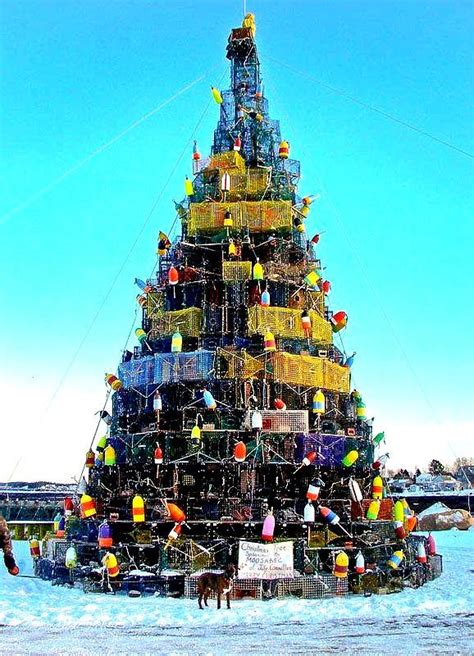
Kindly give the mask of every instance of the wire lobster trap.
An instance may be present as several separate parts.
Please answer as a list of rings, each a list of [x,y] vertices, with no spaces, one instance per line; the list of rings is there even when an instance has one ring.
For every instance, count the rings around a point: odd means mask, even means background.
[[[176,353],[155,353],[154,382],[158,384],[188,380],[205,380],[214,377],[214,353],[210,351],[198,350],[200,351]]]
[[[230,181],[230,190],[227,194],[227,200],[241,200],[255,197],[256,200],[262,200],[264,195],[268,190],[271,182],[271,167],[262,167],[260,168],[248,168],[244,173],[233,171],[229,171]]]
[[[179,330],[183,335],[191,337],[199,337],[202,331],[203,315],[203,311],[199,308],[192,307],[181,310],[164,312],[156,316],[152,321],[152,328],[150,334],[152,339],[158,338],[165,335],[170,335]]]
[[[157,292],[151,292],[147,294],[146,314],[148,318],[153,319],[158,317],[165,311],[166,301],[166,295],[164,291],[159,291]]]
[[[277,352],[273,354],[273,366],[274,378],[278,381],[289,384],[299,385],[311,387],[319,387],[324,389],[342,392],[349,392],[350,386],[350,373],[349,369],[323,358],[306,355],[296,355],[283,352]]]
[[[152,383],[154,379],[155,359],[152,355],[130,360],[130,361],[119,364],[118,369],[118,377],[122,382],[124,388],[129,389],[135,387]]]
[[[245,351],[235,351],[228,349],[218,348],[218,363],[217,367],[218,373],[218,377],[222,378],[241,379],[246,379],[253,378],[264,372],[265,364],[263,358],[256,358],[250,355]]]
[[[224,281],[243,281],[250,280],[252,276],[252,262],[248,261],[224,261],[223,263],[222,276]]]
[[[329,360],[323,360],[324,388],[341,392],[349,392],[350,388],[350,370],[348,367],[344,367],[336,363]]]
[[[308,422],[308,412],[304,410],[262,410],[262,431],[273,433],[307,433],[309,429]],[[248,430],[252,428],[252,411],[248,411],[245,417],[245,426]]]
[[[301,355],[295,355],[284,352],[276,352],[273,356],[273,364],[274,378],[278,381],[286,383],[314,387],[324,387],[323,360],[316,357]]]
[[[436,554],[437,555],[428,556],[428,562],[430,570],[429,576],[431,580],[440,577],[443,571],[442,555]]]
[[[301,309],[314,310],[322,317],[324,317],[324,313],[325,297],[323,292],[313,291],[301,288],[294,292],[289,294],[287,306],[293,309]]]
[[[204,171],[204,174],[217,170],[232,171],[232,170],[242,172],[240,173],[245,173],[245,161],[241,154],[238,151],[230,150],[228,151],[215,153],[211,156],[210,161],[207,167]]]
[[[278,598],[290,596],[307,599],[314,599],[348,594],[349,590],[347,578],[339,578],[330,574],[323,574],[319,575],[299,576],[292,578],[278,579],[275,595]]]
[[[247,201],[241,203],[242,206],[241,227],[247,228],[252,232],[266,232],[274,230],[292,230],[292,207],[290,201]]]
[[[303,338],[306,336],[302,326],[301,311],[298,309],[291,309],[280,307],[270,307],[254,306],[249,309],[248,316],[248,328],[249,334],[258,334],[263,335],[270,330],[276,337]],[[332,342],[332,330],[330,324],[326,321],[314,310],[310,310],[308,314],[310,318],[311,326],[310,338],[315,341],[326,344]]]

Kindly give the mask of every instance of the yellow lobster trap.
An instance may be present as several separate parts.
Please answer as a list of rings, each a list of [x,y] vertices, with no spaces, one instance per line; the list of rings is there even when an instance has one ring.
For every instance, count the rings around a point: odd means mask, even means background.
[[[179,329],[179,332],[186,336],[193,337],[199,337],[202,331],[203,319],[203,312],[200,308],[191,307],[182,310],[174,311],[169,311],[158,314],[152,319],[152,325],[151,334],[152,338],[171,335]]]
[[[194,236],[202,232],[215,232],[224,229],[224,220],[226,212],[231,212],[234,230],[246,228],[254,232],[265,232],[273,230],[292,230],[292,207],[290,201],[242,201],[240,202],[203,202],[190,204],[187,225],[187,231],[190,236]]]
[[[318,387],[334,391],[345,392],[349,392],[350,388],[350,374],[349,369],[341,366],[333,362],[320,358],[304,355],[295,355],[284,352],[278,352],[273,355],[273,367],[274,379],[280,382],[296,385],[300,385],[310,387]]]
[[[227,194],[227,200],[244,200],[250,197],[262,198],[265,193],[269,188],[271,180],[271,168],[248,168],[244,173],[233,171],[229,171],[230,179],[230,190]]]
[[[234,351],[218,348],[218,356],[221,360],[221,364],[218,368],[218,377],[222,378],[243,379],[245,380],[256,377],[264,371],[265,363],[264,358],[256,358],[250,355],[245,351]]]
[[[222,275],[224,281],[243,281],[250,280],[252,276],[252,262],[248,261],[242,261],[236,262],[228,261],[224,261],[223,264],[223,277]]]
[[[276,337],[299,338],[307,337],[302,326],[301,309],[292,309],[277,307],[270,307],[254,306],[249,309],[248,316],[248,331],[250,335],[257,334],[263,335],[270,330]],[[332,343],[332,330],[329,322],[322,318],[318,312],[313,309],[308,312],[311,322],[311,339],[320,343],[327,344]]]
[[[204,172],[205,174],[214,172],[216,170],[224,170],[230,172],[233,170],[241,173],[245,173],[245,160],[239,152],[233,150],[214,154],[211,156],[210,161]]]
[[[147,317],[151,319],[157,318],[161,316],[165,310],[165,306],[166,298],[164,292],[151,292],[147,294],[147,302],[146,309]]]

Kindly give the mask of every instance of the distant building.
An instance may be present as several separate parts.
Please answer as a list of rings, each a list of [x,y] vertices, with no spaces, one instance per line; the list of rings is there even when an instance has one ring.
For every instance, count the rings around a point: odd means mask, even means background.
[[[438,487],[442,491],[452,491],[461,489],[462,486],[460,482],[454,478],[451,474],[442,474],[432,477],[432,483]]]
[[[454,476],[460,482],[463,487],[470,487],[468,486],[474,487],[474,465],[468,465],[470,466],[459,467]]]

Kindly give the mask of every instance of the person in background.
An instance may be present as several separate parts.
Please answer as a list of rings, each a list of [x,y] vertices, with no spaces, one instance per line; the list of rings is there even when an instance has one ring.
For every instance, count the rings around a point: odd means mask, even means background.
[[[19,569],[14,559],[12,543],[8,526],[4,518],[0,515],[0,549],[3,550],[5,566],[10,574],[14,576],[19,575]]]

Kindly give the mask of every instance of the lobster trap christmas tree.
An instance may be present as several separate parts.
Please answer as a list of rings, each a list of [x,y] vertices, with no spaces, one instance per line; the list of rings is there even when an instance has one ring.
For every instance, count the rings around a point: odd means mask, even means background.
[[[230,90],[210,89],[220,112],[210,156],[202,157],[195,142],[184,200],[175,205],[181,235],[172,242],[164,225],[159,235],[157,276],[145,281],[137,280],[142,320],[135,332],[138,345],[125,352],[116,374],[106,374],[108,392],[100,422],[103,436],[95,439],[85,459],[88,476],[81,481],[77,500],[67,500],[59,539],[52,540],[37,568],[52,572],[45,563],[53,561],[74,573],[75,580],[101,575],[119,588],[153,573],[158,589],[170,567],[186,576],[188,594],[192,594],[192,574],[204,568],[222,568],[231,562],[240,566],[236,590],[256,596],[263,581],[275,581],[271,594],[299,591],[306,596],[402,586],[402,581],[426,580],[434,565],[427,562],[424,538],[407,537],[417,522],[405,504],[388,499],[382,476],[386,458],[373,455],[384,435],[374,437],[361,394],[350,386],[354,355],[348,356],[336,340],[349,321],[344,310],[328,308],[331,284],[324,276],[319,254],[319,234],[309,237],[304,225],[318,197],[299,195],[300,162],[290,157],[290,144],[281,137],[279,122],[270,118],[256,45],[253,15],[246,16],[242,27],[232,30],[226,47],[231,70]]]

